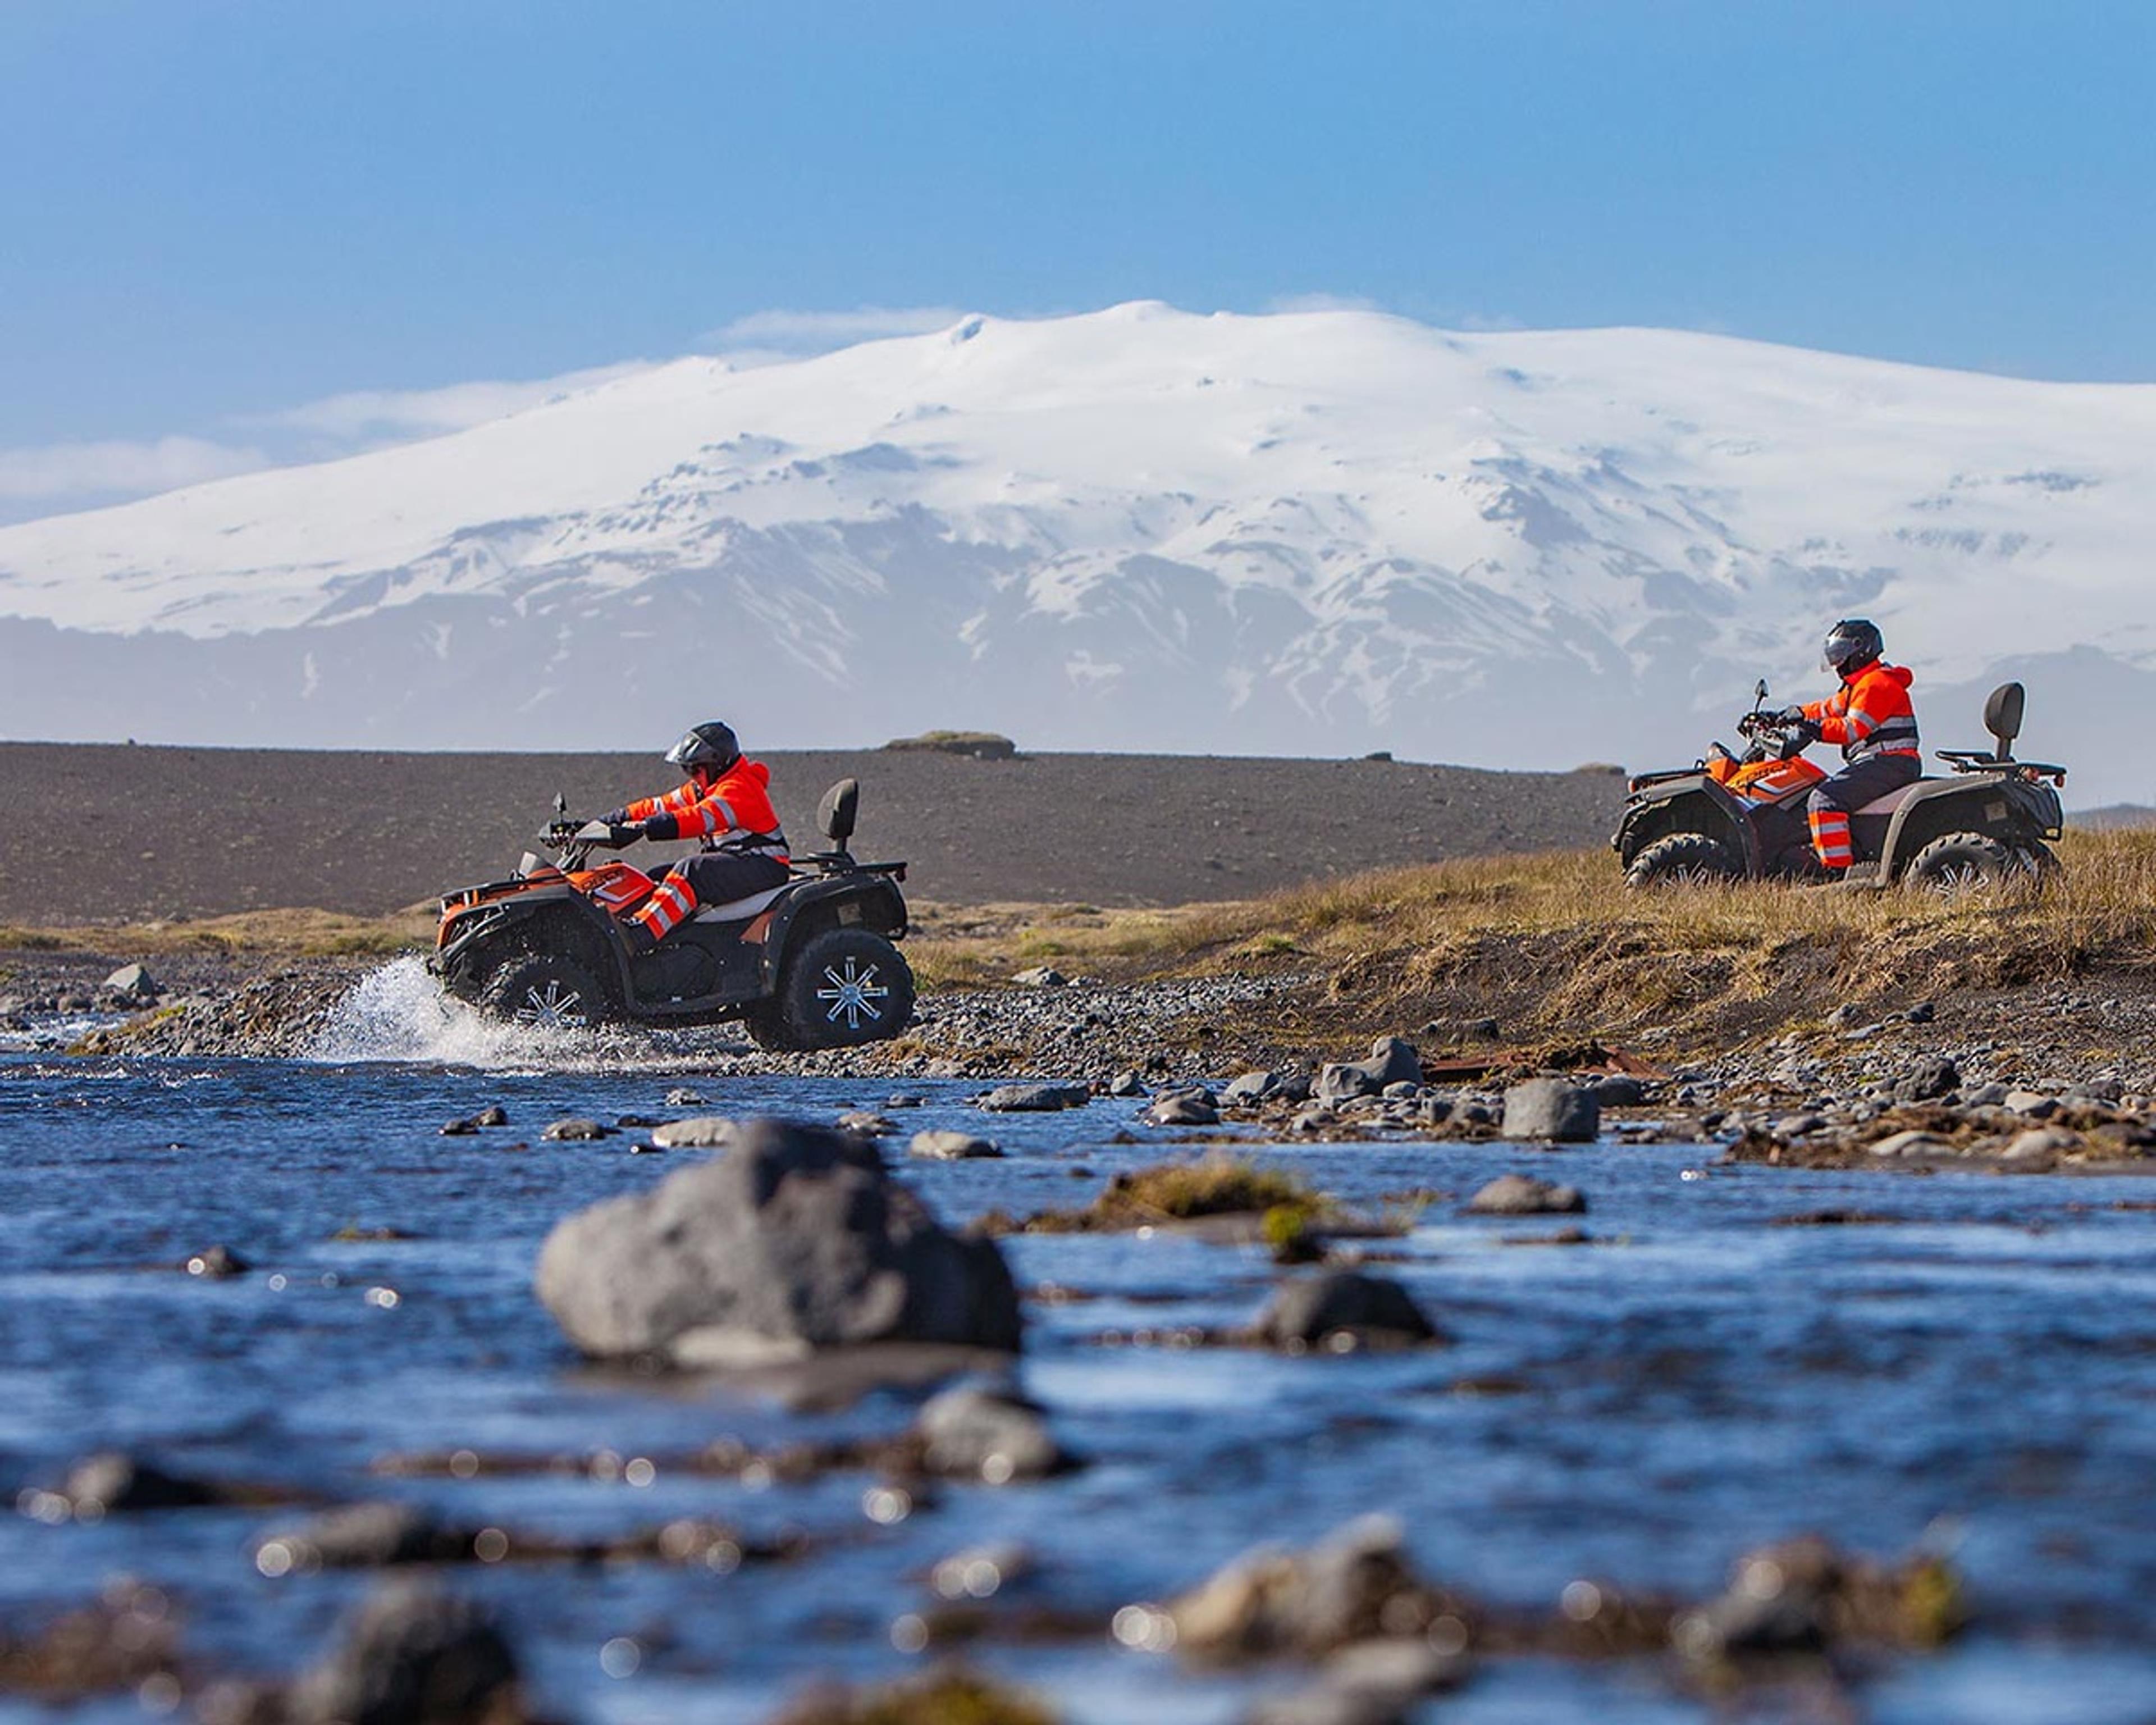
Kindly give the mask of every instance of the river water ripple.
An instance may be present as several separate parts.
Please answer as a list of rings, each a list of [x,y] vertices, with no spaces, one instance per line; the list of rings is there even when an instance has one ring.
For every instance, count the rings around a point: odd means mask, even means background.
[[[952,1487],[894,1525],[864,1514],[865,1474],[766,1487],[660,1471],[645,1486],[572,1473],[395,1479],[373,1465],[399,1451],[678,1455],[730,1434],[757,1445],[900,1430],[916,1399],[883,1394],[845,1410],[801,1413],[736,1390],[629,1380],[582,1368],[529,1288],[538,1242],[571,1209],[654,1183],[685,1157],[627,1154],[634,1133],[587,1144],[539,1142],[555,1117],[660,1115],[682,1073],[588,1068],[567,1048],[562,1062],[497,1070],[429,1062],[131,1062],[0,1055],[0,1455],[15,1486],[53,1483],[84,1452],[125,1446],[188,1473],[424,1504],[456,1522],[598,1537],[692,1514],[813,1538],[811,1556],[720,1574],[651,1564],[475,1567],[446,1579],[499,1604],[546,1707],[567,1719],[762,1721],[812,1675],[891,1676],[916,1663],[892,1645],[893,1620],[931,1603],[922,1575],[954,1550],[1017,1540],[1038,1559],[1034,1597],[1089,1610],[1175,1594],[1261,1538],[1302,1544],[1373,1510],[1397,1517],[1424,1574],[1490,1599],[1544,1606],[1576,1577],[1703,1594],[1746,1546],[1810,1529],[1878,1558],[1948,1545],[1971,1584],[1976,1626],[1944,1654],[1885,1662],[1857,1689],[1853,1717],[1998,1725],[2146,1725],[2156,1699],[2156,1223],[2135,1180],[1873,1176],[1713,1166],[1711,1147],[1250,1146],[1367,1210],[1408,1188],[1444,1189],[1383,1263],[1457,1340],[1416,1354],[1290,1358],[1238,1350],[1099,1345],[1105,1332],[1245,1322],[1279,1274],[1260,1251],[1173,1236],[1018,1237],[1005,1243],[1021,1287],[1052,1283],[1084,1297],[1030,1302],[1024,1382],[1089,1467],[1039,1485]],[[184,1604],[192,1651],[216,1668],[275,1673],[314,1659],[368,1577],[256,1574],[252,1543],[292,1511],[213,1509],[114,1516],[97,1524],[0,1521],[0,1625],[127,1573],[156,1580]],[[901,1126],[986,1129],[1009,1159],[901,1168],[947,1221],[1083,1202],[1114,1172],[1158,1160],[1180,1138],[1111,1101],[1064,1115],[980,1117],[967,1086],[929,1083]],[[1225,1725],[1292,1672],[1208,1673],[1101,1638],[1051,1646],[986,1643],[973,1656],[1087,1725]],[[1707,1705],[1658,1661],[1583,1666],[1497,1661],[1425,1716],[1478,1725],[1593,1717],[1600,1725],[1784,1714]],[[1512,1170],[1560,1177],[1589,1194],[1589,1245],[1537,1246],[1548,1220],[1467,1219],[1459,1199]],[[891,1082],[723,1078],[695,1081],[714,1111],[820,1119],[886,1101]],[[170,1267],[215,1241],[241,1252],[254,1273],[213,1283]],[[498,1101],[512,1124],[477,1137],[441,1137],[440,1124]],[[1772,1226],[1830,1207],[1894,1218],[1861,1226]],[[126,1697],[72,1715],[92,1722],[144,1717]],[[50,1717],[0,1701],[0,1719]]]

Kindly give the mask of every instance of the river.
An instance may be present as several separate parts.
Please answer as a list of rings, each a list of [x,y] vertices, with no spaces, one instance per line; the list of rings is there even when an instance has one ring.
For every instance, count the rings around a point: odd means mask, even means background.
[[[634,1132],[585,1144],[540,1141],[554,1117],[774,1113],[825,1121],[907,1090],[923,1099],[900,1123],[988,1132],[1007,1160],[897,1163],[947,1221],[1081,1203],[1114,1172],[1158,1161],[1182,1137],[1106,1099],[1063,1115],[982,1117],[968,1085],[698,1076],[678,1050],[646,1066],[578,1039],[507,1038],[428,1017],[377,988],[311,1061],[131,1061],[0,1051],[0,1455],[18,1488],[49,1485],[89,1450],[125,1447],[189,1473],[349,1499],[404,1497],[456,1520],[572,1537],[606,1536],[691,1514],[808,1539],[805,1556],[722,1572],[650,1563],[459,1567],[444,1579],[498,1604],[542,1706],[565,1720],[762,1722],[813,1676],[888,1676],[919,1664],[902,1646],[939,1558],[991,1543],[1027,1548],[1029,1598],[1096,1613],[1174,1595],[1260,1538],[1302,1544],[1372,1511],[1397,1517],[1425,1575],[1491,1599],[1545,1605],[1578,1577],[1702,1595],[1747,1546],[1810,1529],[1874,1557],[1948,1550],[1969,1584],[1974,1626],[1943,1653],[1877,1661],[1856,1679],[1845,1717],[1927,1725],[2146,1725],[2156,1696],[2156,1189],[2134,1179],[1816,1173],[1717,1165],[1714,1146],[1248,1145],[1362,1210],[1437,1188],[1383,1263],[1455,1339],[1420,1353],[1303,1358],[1101,1339],[1247,1322],[1280,1274],[1260,1250],[1173,1235],[1019,1236],[1004,1242],[1021,1288],[1055,1285],[1070,1297],[1029,1301],[1023,1382],[1088,1466],[1040,1484],[946,1486],[900,1520],[860,1472],[787,1485],[634,1467],[406,1478],[377,1464],[412,1452],[667,1458],[732,1434],[755,1445],[900,1430],[916,1397],[804,1413],[737,1389],[598,1374],[581,1366],[529,1286],[539,1241],[570,1210],[659,1181],[689,1154],[630,1154]],[[0,1522],[0,1624],[16,1625],[124,1571],[162,1586],[184,1610],[190,1653],[210,1669],[275,1674],[314,1659],[369,1576],[261,1574],[249,1552],[291,1509],[210,1507],[49,1524],[27,1513]],[[968,1654],[1084,1725],[1225,1725],[1294,1673],[1209,1671],[1102,1635],[1039,1645],[990,1639]],[[1656,1661],[1495,1661],[1424,1716],[1471,1725],[1804,1717],[1817,1698],[1709,1703]],[[1589,1194],[1588,1243],[1549,1246],[1552,1219],[1467,1218],[1465,1196],[1506,1171],[1558,1176]],[[252,1273],[209,1281],[175,1267],[213,1242],[242,1253]],[[438,1128],[492,1103],[509,1127],[453,1138]],[[145,1717],[126,1695],[75,1711],[86,1722]],[[1775,1225],[1830,1209],[1870,1213],[1863,1225]],[[52,1717],[0,1697],[0,1720]],[[708,1106],[667,1105],[686,1083]]]

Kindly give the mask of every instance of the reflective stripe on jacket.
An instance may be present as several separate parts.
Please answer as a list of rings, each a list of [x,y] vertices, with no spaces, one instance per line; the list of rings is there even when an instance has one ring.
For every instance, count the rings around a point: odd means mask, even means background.
[[[1802,711],[1819,726],[1821,741],[1840,745],[1845,760],[1851,762],[1890,755],[1921,756],[1917,725],[1908,693],[1913,674],[1906,668],[1876,661],[1859,671],[1825,701],[1806,705]]]
[[[770,772],[762,763],[742,757],[701,794],[692,780],[657,798],[630,803],[623,813],[632,824],[662,814],[674,819],[679,836],[701,838],[704,849],[770,856],[779,862],[788,862],[787,842],[767,792]]]

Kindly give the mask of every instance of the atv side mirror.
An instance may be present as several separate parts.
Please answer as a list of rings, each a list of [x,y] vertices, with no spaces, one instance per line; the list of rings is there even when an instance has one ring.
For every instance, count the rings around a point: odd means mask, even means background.
[[[1998,744],[1994,758],[2003,762],[2012,758],[2012,745],[2020,734],[2024,717],[2025,692],[2022,685],[2016,681],[2004,684],[1994,689],[1988,698],[1984,711],[1984,723]]]
[[[552,804],[557,817],[566,817],[567,805],[565,793],[557,791]]]
[[[849,777],[836,783],[825,793],[818,810],[818,828],[843,852],[855,829],[859,794],[858,781]]]
[[[1763,706],[1769,691],[1768,682],[1763,677],[1755,684],[1755,708]]]

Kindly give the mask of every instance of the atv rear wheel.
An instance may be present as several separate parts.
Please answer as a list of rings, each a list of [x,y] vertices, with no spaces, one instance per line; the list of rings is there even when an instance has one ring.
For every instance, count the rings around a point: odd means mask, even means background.
[[[1999,842],[1979,834],[1964,832],[1946,834],[1925,845],[1910,863],[1902,878],[1907,885],[1950,900],[1995,890],[2019,873],[2021,866],[2013,852]]]
[[[747,1026],[759,1045],[778,1050],[814,1050],[856,1045],[896,1037],[911,1023],[916,988],[911,968],[895,945],[883,936],[860,928],[833,928],[812,935],[788,957],[776,996],[748,1014]]]
[[[1743,874],[1741,860],[1725,843],[1702,833],[1681,833],[1666,836],[1640,850],[1625,872],[1627,887],[1640,889],[1669,886],[1707,884],[1736,879]]]
[[[610,1015],[609,1003],[602,988],[589,971],[577,960],[556,954],[535,954],[508,959],[490,977],[480,993],[480,1004],[489,1011],[517,1023],[547,1029],[585,1029],[603,1021]]]

